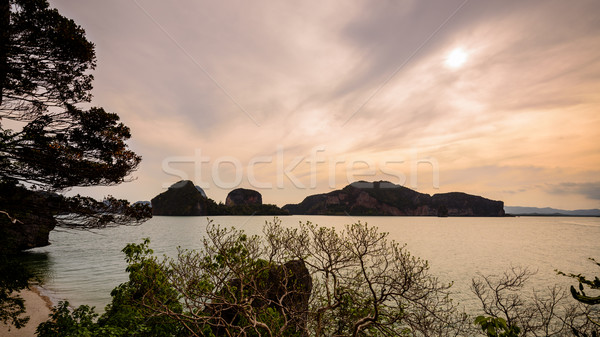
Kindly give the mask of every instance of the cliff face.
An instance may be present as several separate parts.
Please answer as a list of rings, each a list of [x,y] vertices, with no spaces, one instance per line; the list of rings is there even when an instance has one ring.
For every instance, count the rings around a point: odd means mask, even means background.
[[[250,205],[262,205],[262,195],[257,191],[249,189],[239,188],[228,193],[225,204],[227,206]]]
[[[282,208],[293,214],[320,215],[342,215],[347,213],[353,215],[377,215],[410,216],[504,216],[503,201],[494,201],[477,196],[461,193],[453,193],[437,194],[433,196],[417,192],[405,187],[382,181],[380,182],[358,182],[347,186],[341,190],[337,190],[326,194],[313,195],[306,198],[299,204],[288,204]]]
[[[0,190],[0,231],[0,250],[4,253],[11,253],[32,248],[49,245],[49,232],[55,227],[57,223],[51,210],[52,195],[48,193],[28,190],[22,187],[8,184],[2,184]],[[33,205],[32,209],[23,209],[22,204]]]
[[[190,180],[183,180],[174,184],[166,191],[158,195],[151,200],[153,215],[172,216],[190,216],[207,215],[208,202],[207,198],[203,195],[203,191],[199,190]]]

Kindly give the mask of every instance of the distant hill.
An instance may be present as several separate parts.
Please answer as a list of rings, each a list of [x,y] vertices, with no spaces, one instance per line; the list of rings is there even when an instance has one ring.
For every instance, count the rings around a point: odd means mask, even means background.
[[[292,214],[305,215],[372,215],[395,216],[504,216],[503,202],[490,200],[482,197],[459,192],[436,194],[432,196],[412,190],[408,188],[385,181],[373,182],[360,181],[349,185],[342,189],[323,194],[312,195],[305,198],[301,203],[284,205],[283,209],[288,211]]]
[[[511,206],[505,206],[504,209],[507,214],[518,215],[551,215],[574,216],[600,216],[600,209],[593,209],[571,210],[565,210],[546,207],[546,208],[529,207]]]

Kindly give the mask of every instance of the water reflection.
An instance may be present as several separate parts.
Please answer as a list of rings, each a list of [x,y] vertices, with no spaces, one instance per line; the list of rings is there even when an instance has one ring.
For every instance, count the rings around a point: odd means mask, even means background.
[[[52,276],[52,259],[49,253],[45,252],[30,251],[26,251],[19,254],[14,257],[14,262],[19,263],[33,278],[33,282],[42,285],[49,280]]]

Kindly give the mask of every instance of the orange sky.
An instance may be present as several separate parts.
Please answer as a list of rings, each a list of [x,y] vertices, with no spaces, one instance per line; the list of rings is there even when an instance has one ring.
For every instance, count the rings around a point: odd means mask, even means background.
[[[193,179],[213,199],[223,202],[228,191],[236,187],[254,188],[262,192],[264,203],[299,203],[305,196],[343,187],[353,180],[389,180],[426,193],[461,191],[504,201],[505,205],[551,207],[567,209],[600,208],[600,20],[600,1],[449,1],[333,2],[199,1],[86,1],[51,0],[50,4],[82,26],[96,46],[98,59],[93,104],[118,113],[132,130],[131,147],[144,157],[135,181],[115,187],[74,190],[98,197],[109,194],[134,200],[148,200],[181,178]]]

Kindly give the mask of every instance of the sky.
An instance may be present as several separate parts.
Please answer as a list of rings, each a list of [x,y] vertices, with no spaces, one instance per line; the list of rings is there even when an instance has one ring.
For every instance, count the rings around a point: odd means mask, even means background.
[[[111,195],[133,201],[150,199],[180,179],[191,179],[212,199],[223,202],[228,192],[237,187],[257,189],[263,196],[263,202],[281,205],[300,202],[308,195],[332,191],[358,180],[386,180],[429,194],[460,191],[502,201],[508,206],[552,207],[566,209],[600,208],[600,2],[596,0],[554,1],[395,0],[391,1],[264,1],[50,0],[51,5],[83,27],[96,48],[97,59],[92,104],[117,113],[133,133],[128,145],[144,159],[130,181],[119,186],[74,189],[70,192],[100,197]]]

